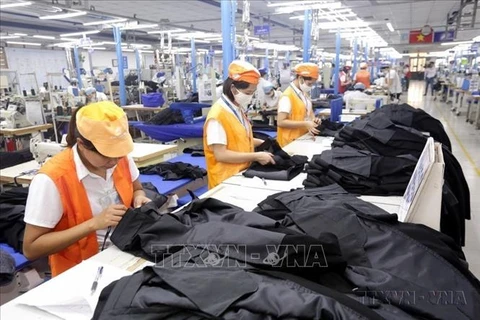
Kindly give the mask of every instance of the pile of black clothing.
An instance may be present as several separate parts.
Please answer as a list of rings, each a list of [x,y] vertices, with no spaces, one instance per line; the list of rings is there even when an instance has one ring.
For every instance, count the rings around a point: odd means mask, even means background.
[[[434,140],[441,143],[451,151],[451,143],[442,123],[437,119],[433,117],[423,110],[418,108],[415,108],[405,103],[403,104],[395,104],[385,105],[368,114],[367,117],[371,116],[378,113],[384,113],[393,123],[413,128],[422,132],[428,132],[430,136],[434,138]]]
[[[322,123],[316,127],[318,128],[316,128],[319,132],[318,136],[335,137],[338,133],[344,126],[342,123],[333,122],[328,119],[324,119],[320,122]]]
[[[417,163],[417,159],[411,155],[399,156],[382,156],[364,150],[360,150],[347,146],[343,148],[334,148],[323,152],[319,155],[315,155],[308,164],[306,170],[308,174],[304,184],[306,188],[313,188],[330,185],[336,183],[342,186],[346,190],[352,193],[367,195],[395,195],[399,196],[403,195]]]
[[[185,122],[180,110],[176,110],[168,108],[163,110],[162,110],[154,115],[152,118],[145,122],[145,123],[150,124],[163,125],[167,125],[185,123]]]
[[[6,243],[18,252],[23,253],[23,241],[25,226],[24,218],[26,202],[28,194],[28,188],[15,187],[0,193],[0,243]]]
[[[205,155],[204,151],[204,147],[203,143],[195,145],[183,149],[183,153],[186,154],[191,154],[192,157],[204,157]]]
[[[282,193],[270,197],[260,204],[256,212],[247,212],[235,206],[213,199],[196,200],[178,213],[159,216],[154,206],[149,204],[134,210],[128,210],[111,236],[112,242],[122,250],[157,263],[112,283],[102,291],[92,319],[250,319],[475,319],[480,312],[480,283],[469,271],[462,252],[449,238],[429,228],[419,225],[398,222],[397,217],[356,198],[337,186]],[[444,293],[455,296],[446,298]]]
[[[33,160],[33,156],[29,148],[8,152],[0,151],[0,169],[2,169],[17,165],[23,163]]]
[[[275,164],[262,165],[257,162],[253,162],[243,174],[246,177],[250,178],[257,177],[272,180],[289,181],[294,178],[303,171],[305,165],[308,161],[308,157],[296,155],[291,156],[282,149],[276,140],[268,138],[259,146],[255,149],[256,153],[261,151],[268,152],[274,155],[273,157]]]
[[[165,162],[141,168],[139,170],[141,174],[152,175],[159,175],[163,177],[163,180],[172,180],[172,181],[186,178],[191,179],[197,179],[202,178],[207,175],[206,170],[198,166],[194,166],[188,163],[180,162]]]

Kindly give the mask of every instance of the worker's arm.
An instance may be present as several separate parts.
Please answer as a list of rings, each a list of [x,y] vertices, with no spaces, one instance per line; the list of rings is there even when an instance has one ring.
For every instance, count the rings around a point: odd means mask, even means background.
[[[133,196],[133,204],[134,208],[136,208],[141,206],[151,201],[146,195],[139,179],[138,179],[133,182],[133,191],[134,189]]]
[[[124,215],[127,209],[124,205],[112,205],[106,209],[100,214],[84,222],[66,230],[58,231],[52,231],[55,229],[37,226],[26,223],[23,247],[23,253],[27,259],[34,260],[60,251],[64,249],[90,234],[98,230],[104,229],[110,226],[116,226]]]
[[[320,132],[316,129],[317,125],[313,119],[309,121],[298,121],[286,119],[288,118],[288,114],[283,112],[279,112],[277,118],[277,126],[280,127],[290,129],[302,128],[306,128],[310,133],[314,134],[318,134]]]
[[[254,147],[258,147],[259,146],[263,143],[264,143],[264,140],[260,139],[254,138]]]
[[[215,158],[218,162],[231,163],[259,162],[262,165],[270,163],[274,164],[273,155],[267,152],[240,152],[229,150],[227,149],[226,145],[214,144],[209,146],[212,150],[214,154]]]

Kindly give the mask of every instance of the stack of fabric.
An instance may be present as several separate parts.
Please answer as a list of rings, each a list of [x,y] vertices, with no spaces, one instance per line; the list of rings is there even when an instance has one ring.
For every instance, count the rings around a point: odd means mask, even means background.
[[[139,170],[141,174],[152,175],[159,175],[163,177],[163,180],[178,180],[186,178],[193,179],[197,179],[202,178],[207,175],[206,170],[198,166],[194,166],[188,163],[180,162],[165,162],[141,168]]]
[[[411,155],[401,156],[382,156],[364,150],[360,150],[347,146],[343,148],[336,148],[322,152],[322,154],[314,156],[307,166],[306,170],[308,174],[307,178],[303,183],[306,188],[312,188],[325,186],[336,183],[341,185],[347,191],[358,194],[369,195],[403,195],[404,192],[417,163],[417,159]]]
[[[397,222],[397,217],[371,204],[361,201],[334,184],[330,187],[282,193],[270,197],[259,205],[258,212],[246,212],[242,209],[215,199],[196,200],[179,212],[160,216],[152,204],[127,211],[112,235],[112,242],[120,249],[155,262],[156,264],[112,283],[102,291],[92,319],[130,318],[159,319],[428,319],[475,319],[480,312],[480,283],[469,271],[462,250],[447,237],[425,226]],[[438,303],[438,295],[444,292],[454,293],[453,303]]]
[[[272,153],[275,163],[276,164],[262,165],[254,161],[243,174],[246,177],[250,178],[257,177],[272,180],[289,181],[294,178],[303,171],[305,165],[308,161],[308,157],[295,155],[296,156],[291,156],[284,151],[280,146],[277,141],[269,138],[256,148],[257,153],[261,151]]]

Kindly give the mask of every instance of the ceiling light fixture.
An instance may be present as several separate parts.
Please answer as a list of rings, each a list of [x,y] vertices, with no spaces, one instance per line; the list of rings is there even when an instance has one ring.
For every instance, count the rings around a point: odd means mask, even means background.
[[[15,36],[28,36],[28,34],[20,33],[14,33]]]
[[[128,26],[126,27],[120,29],[122,30],[133,30],[142,29],[153,28],[158,27],[158,24],[139,24],[137,25]]]
[[[171,33],[184,32],[187,30],[185,29],[178,28],[178,29],[163,30],[151,31],[147,32],[147,34],[156,34],[167,33]]]
[[[61,34],[60,36],[61,38],[65,37],[76,36],[81,36],[91,34],[96,34],[102,32],[99,30],[89,30],[91,31],[74,32],[76,33]]]
[[[35,46],[40,46],[43,44],[39,43],[25,42],[8,41],[5,43],[10,44],[22,45]]]
[[[53,36],[36,35],[34,35],[32,36],[35,38],[44,39],[48,39],[52,40],[56,38]]]
[[[281,2],[269,3],[268,2],[267,7],[278,7],[287,6],[304,5],[308,5],[321,3],[325,3],[327,1],[320,1],[316,0],[318,1],[298,1],[284,2],[286,1]]]
[[[276,14],[283,14],[292,13],[298,11],[302,11],[310,9],[310,10],[323,9],[337,9],[342,8],[342,4],[338,2],[330,3],[332,2],[328,3],[325,3],[300,6],[302,5],[296,5],[284,7],[277,8],[275,11]]]
[[[2,40],[7,39],[13,39],[20,38],[20,36],[10,35],[0,35],[0,39]]]
[[[387,28],[391,31],[389,32],[394,32],[395,31],[391,23],[389,22],[385,24],[387,25]]]
[[[453,45],[466,44],[470,44],[474,42],[475,41],[458,41],[456,42],[444,42],[440,44],[443,46]]]
[[[21,7],[28,6],[32,5],[32,2],[15,2],[17,3],[0,4],[0,9],[12,8],[17,7]]]
[[[112,24],[119,23],[127,21],[127,19],[123,18],[116,18],[118,19],[103,20],[91,22],[83,23],[83,26],[90,26],[97,25]]]
[[[63,19],[81,16],[88,14],[84,11],[74,11],[68,13],[53,15],[43,16],[39,17],[39,19],[44,20]]]

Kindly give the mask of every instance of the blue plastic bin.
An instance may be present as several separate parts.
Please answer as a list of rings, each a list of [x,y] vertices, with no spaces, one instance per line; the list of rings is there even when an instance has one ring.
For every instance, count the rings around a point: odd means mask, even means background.
[[[144,107],[162,107],[165,102],[164,98],[162,93],[151,93],[147,94],[142,94],[142,103]]]
[[[195,111],[200,110],[203,108],[208,108],[212,106],[209,104],[198,103],[184,102],[178,102],[176,103],[172,103],[169,108],[176,110],[180,110],[180,111],[185,122],[185,123],[189,124],[193,124],[195,122],[195,118],[194,117]]]

